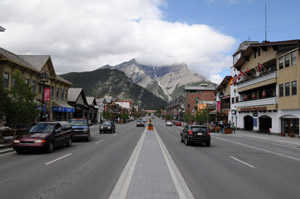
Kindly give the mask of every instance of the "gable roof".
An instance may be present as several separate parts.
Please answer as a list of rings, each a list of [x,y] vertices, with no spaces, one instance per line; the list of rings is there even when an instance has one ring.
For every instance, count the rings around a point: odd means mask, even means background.
[[[83,89],[81,88],[69,88],[68,91],[68,102],[76,102],[81,93],[82,93]]]
[[[97,105],[95,98],[96,97],[88,96],[86,98],[88,105]]]
[[[20,58],[24,60],[32,66],[38,70],[41,71],[43,66],[44,66],[50,57],[49,55],[18,55]]]

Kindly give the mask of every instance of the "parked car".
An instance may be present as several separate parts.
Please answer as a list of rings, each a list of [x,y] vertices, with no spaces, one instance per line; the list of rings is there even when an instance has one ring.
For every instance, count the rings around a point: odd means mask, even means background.
[[[182,122],[180,121],[176,121],[175,124],[177,126],[182,126]]]
[[[101,124],[100,124],[99,128],[99,132],[102,133],[107,132],[114,133],[115,131],[115,123],[112,121],[105,121]]]
[[[184,144],[188,146],[192,143],[205,143],[206,146],[210,146],[211,140],[211,138],[209,130],[206,126],[202,125],[189,125],[185,126],[181,133],[181,142],[186,143]]]
[[[73,119],[69,120],[70,125],[71,123],[72,129],[72,135],[73,139],[79,138],[80,139],[85,139],[86,141],[90,141],[91,138],[89,124],[87,119],[81,119],[77,118],[79,119]]]
[[[18,153],[22,153],[29,150],[43,150],[49,153],[53,152],[56,147],[63,146],[72,146],[72,127],[68,122],[64,121],[59,121],[57,122],[40,122],[35,125],[31,128],[27,134],[18,136],[13,140],[12,145],[13,149]]]
[[[166,126],[172,126],[173,125],[171,121],[166,121]]]
[[[143,120],[137,120],[136,122],[136,126],[139,127],[140,126],[145,127],[145,124]]]

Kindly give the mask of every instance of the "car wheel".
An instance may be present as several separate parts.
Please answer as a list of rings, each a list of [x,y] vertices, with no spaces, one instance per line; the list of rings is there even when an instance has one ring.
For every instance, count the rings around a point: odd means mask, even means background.
[[[190,142],[187,137],[185,137],[184,142],[186,146],[189,146],[190,144]]]
[[[87,137],[86,141],[89,142],[90,142],[91,138],[90,133]]]
[[[54,146],[52,142],[50,142],[48,146],[47,151],[48,153],[52,153],[54,149]]]
[[[184,141],[182,135],[180,137],[181,139],[182,144]]]
[[[67,148],[68,147],[72,146],[72,140],[73,139],[69,138],[66,144]]]
[[[16,153],[21,154],[25,153],[23,152],[25,151],[19,149],[14,151],[16,151]]]

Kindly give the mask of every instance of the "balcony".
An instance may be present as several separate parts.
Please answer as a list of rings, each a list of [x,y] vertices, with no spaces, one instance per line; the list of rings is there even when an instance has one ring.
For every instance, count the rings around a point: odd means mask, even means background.
[[[277,103],[277,97],[270,97],[272,98],[267,98],[254,100],[246,101],[242,101],[237,103],[237,108],[248,107],[258,106],[269,105],[276,105]]]
[[[254,78],[246,81],[244,81],[238,84],[237,87],[238,90],[246,87],[251,86],[255,84],[257,84],[268,80],[277,78],[277,71],[274,71],[274,72],[267,74],[257,77]]]

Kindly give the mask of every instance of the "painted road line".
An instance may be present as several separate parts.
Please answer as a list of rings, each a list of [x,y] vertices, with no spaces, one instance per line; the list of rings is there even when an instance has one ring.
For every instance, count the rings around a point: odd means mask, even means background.
[[[286,158],[291,159],[297,161],[299,161],[300,163],[300,159],[298,158],[297,158],[290,156],[282,154],[268,150],[252,146],[245,144],[240,143],[233,141],[225,139],[215,136],[214,138],[229,142],[237,144],[243,146],[254,149],[268,153],[269,153],[280,156]]]
[[[239,160],[239,159],[232,156],[229,157],[243,164],[252,168],[256,168],[254,166],[247,163],[241,160]]]
[[[113,136],[117,136],[119,134],[115,133],[117,134],[113,134]]]
[[[61,157],[51,161],[47,163],[44,164],[47,165],[48,165],[53,163],[57,161],[67,157],[73,154],[71,153],[68,154]]]
[[[146,130],[148,129],[145,129],[135,148],[130,157],[119,178],[109,198],[110,199],[125,199],[127,194],[132,177],[136,166],[137,162],[141,149],[146,133]]]
[[[194,199],[194,197],[192,193],[188,187],[183,177],[180,172],[169,153],[166,147],[160,137],[155,128],[154,127],[154,131],[157,138],[164,157],[166,161],[172,179],[174,183],[178,194],[180,199]]]
[[[101,140],[100,140],[94,143],[97,144],[101,142],[105,140],[103,139]]]

